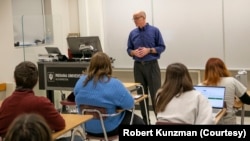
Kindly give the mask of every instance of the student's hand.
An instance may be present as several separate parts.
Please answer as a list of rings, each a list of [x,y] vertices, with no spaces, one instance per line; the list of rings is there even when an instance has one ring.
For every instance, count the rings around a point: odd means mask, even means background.
[[[234,99],[234,103],[233,107],[237,109],[240,109],[243,105],[242,101],[237,97],[235,95]]]

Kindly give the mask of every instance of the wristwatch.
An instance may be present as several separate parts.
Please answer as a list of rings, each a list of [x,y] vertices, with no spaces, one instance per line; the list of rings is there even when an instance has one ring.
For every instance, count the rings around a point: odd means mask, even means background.
[[[153,49],[151,47],[150,49],[150,53],[153,53]]]

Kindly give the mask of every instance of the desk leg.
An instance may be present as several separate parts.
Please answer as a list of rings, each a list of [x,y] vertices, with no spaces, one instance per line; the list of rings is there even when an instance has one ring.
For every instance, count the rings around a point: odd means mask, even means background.
[[[62,107],[61,112],[64,113],[68,113],[67,108],[65,105],[62,105]],[[63,92],[61,95],[61,100],[65,100],[66,98],[66,96]]]
[[[244,103],[241,110],[241,125],[244,125],[244,120],[245,112]]]
[[[149,118],[148,109],[146,101],[146,99],[143,100],[144,103],[146,116],[147,121],[147,125],[150,125]],[[145,94],[144,87],[142,85],[138,85],[138,88],[139,86],[142,90],[143,92],[143,96]]]
[[[83,141],[86,141],[86,137],[85,132],[86,131],[82,132],[78,129],[76,129],[76,128],[72,130],[71,133],[71,141],[74,141],[76,135],[79,135]]]
[[[132,112],[130,124],[131,126],[133,123],[134,114],[135,110],[135,105],[132,110]]]
[[[149,116],[147,108],[146,99],[142,100],[144,101],[145,110],[147,121],[147,125],[150,125],[149,120],[148,114]],[[143,93],[143,95],[144,95],[144,94]]]
[[[50,100],[54,105],[54,91],[52,90],[46,90],[46,94],[48,99],[50,99]]]

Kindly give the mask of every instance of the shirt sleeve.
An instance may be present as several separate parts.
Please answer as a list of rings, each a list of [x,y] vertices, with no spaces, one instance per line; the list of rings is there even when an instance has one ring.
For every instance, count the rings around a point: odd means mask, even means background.
[[[212,113],[212,107],[208,100],[202,95],[198,95],[198,107],[197,118],[195,122],[195,124],[214,124],[214,119]]]
[[[41,115],[43,115],[48,124],[53,131],[56,131],[64,129],[66,125],[65,126],[65,121],[58,111],[55,108],[53,104],[53,103],[50,102],[50,100],[44,97],[40,97],[40,99],[38,101],[38,105],[40,106],[39,111]]]
[[[123,85],[121,81],[117,80],[115,83],[115,87],[114,87],[117,94],[117,98],[114,98],[115,101],[114,102],[117,106],[123,109],[129,109],[133,108],[134,104],[134,99],[128,89]]]

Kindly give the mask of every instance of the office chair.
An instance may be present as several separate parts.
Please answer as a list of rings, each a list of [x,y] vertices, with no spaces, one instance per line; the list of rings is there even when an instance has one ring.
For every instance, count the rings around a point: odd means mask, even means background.
[[[118,139],[119,135],[118,134],[113,136],[108,136],[105,128],[104,121],[107,117],[116,116],[120,114],[120,112],[119,112],[112,114],[108,114],[105,108],[101,107],[86,105],[80,105],[80,107],[79,107],[82,112],[82,114],[90,114],[94,116],[94,119],[98,119],[100,120],[100,124],[102,128],[104,137],[99,137],[92,135],[86,134],[86,140],[95,139],[95,140],[104,141],[112,141],[116,139]]]

